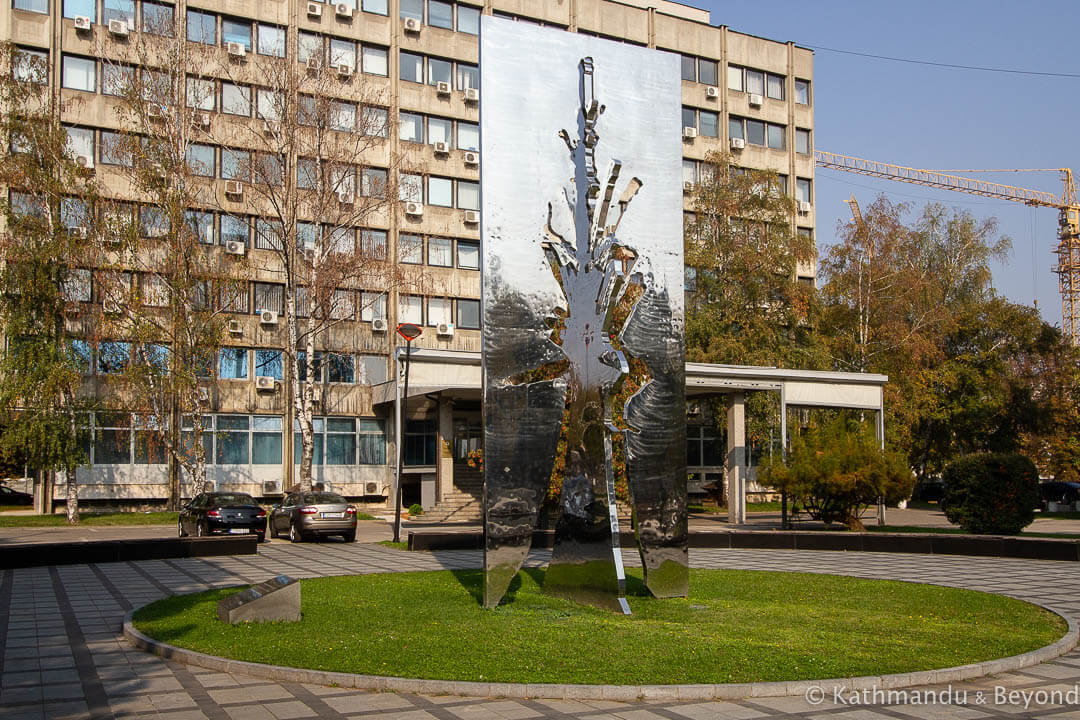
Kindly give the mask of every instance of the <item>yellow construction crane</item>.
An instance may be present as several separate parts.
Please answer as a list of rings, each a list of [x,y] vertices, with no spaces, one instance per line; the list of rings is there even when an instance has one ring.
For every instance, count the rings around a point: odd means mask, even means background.
[[[1058,246],[1055,251],[1059,260],[1052,270],[1057,274],[1062,302],[1062,330],[1074,346],[1080,343],[1080,213],[1072,171],[1067,168],[1051,169],[1060,173],[1065,188],[1061,197],[1051,193],[1006,185],[929,170],[912,168],[822,151],[814,151],[817,166],[886,179],[1021,203],[1035,207],[1051,207],[1059,210]],[[856,203],[852,208],[858,224],[862,219]],[[1011,170],[1009,172],[1044,171],[1047,169]]]

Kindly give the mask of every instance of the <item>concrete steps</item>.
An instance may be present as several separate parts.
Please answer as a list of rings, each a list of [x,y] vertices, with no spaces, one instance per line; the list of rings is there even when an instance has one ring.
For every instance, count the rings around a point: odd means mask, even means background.
[[[455,468],[454,487],[437,506],[424,513],[422,521],[426,523],[477,523],[482,520],[483,474],[479,472],[468,472]]]

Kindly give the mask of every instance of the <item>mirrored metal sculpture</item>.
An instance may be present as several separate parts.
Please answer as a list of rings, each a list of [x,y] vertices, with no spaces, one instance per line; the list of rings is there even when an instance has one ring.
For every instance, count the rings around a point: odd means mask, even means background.
[[[682,265],[681,99],[677,56],[484,16],[481,31],[484,337],[485,397],[485,606],[497,606],[524,560],[558,458],[563,481],[552,557],[544,590],[627,613],[617,514],[613,446],[621,442],[647,588],[661,598],[687,594],[685,432]]]

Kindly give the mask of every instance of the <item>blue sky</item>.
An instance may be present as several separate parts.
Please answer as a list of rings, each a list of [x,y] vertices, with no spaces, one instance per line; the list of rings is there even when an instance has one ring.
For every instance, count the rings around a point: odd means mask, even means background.
[[[1075,35],[1080,27],[1080,4],[1076,0],[1009,3],[968,0],[908,0],[902,3],[855,2],[850,0],[791,1],[787,0],[689,0],[688,4],[711,10],[713,24],[814,49],[815,148],[913,167],[932,169],[1071,167],[1080,173],[1080,79],[959,70],[865,58],[832,52],[825,48],[953,64],[1047,72],[1080,74]],[[851,221],[847,199],[853,192],[865,208],[883,191],[894,201],[911,201],[919,208],[927,201],[938,201],[981,217],[998,217],[1001,232],[1013,240],[1010,261],[995,267],[994,278],[997,290],[1015,302],[1031,305],[1036,298],[1044,319],[1060,326],[1061,305],[1056,276],[1050,271],[1055,262],[1057,212],[1043,209],[819,168],[816,175],[817,238],[820,247],[834,242],[837,222]],[[993,181],[1061,194],[1063,187],[1056,172],[976,175]]]

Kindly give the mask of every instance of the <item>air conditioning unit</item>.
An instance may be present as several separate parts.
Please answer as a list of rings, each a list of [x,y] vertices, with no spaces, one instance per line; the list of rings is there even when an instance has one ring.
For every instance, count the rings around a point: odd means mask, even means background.
[[[348,190],[344,190],[337,193],[337,198],[339,202],[344,205],[350,205],[354,204],[355,196],[353,192]]]
[[[307,2],[307,16],[315,18],[320,18],[322,15],[322,5],[317,2]]]
[[[449,82],[445,81],[440,81],[436,83],[437,94],[442,95],[449,95],[451,91],[451,86]]]
[[[480,221],[480,212],[473,210],[465,210],[464,213],[464,222],[470,224],[478,224]]]
[[[192,114],[192,121],[193,125],[206,129],[210,127],[211,116],[209,112],[194,111]]]
[[[421,30],[421,20],[414,18],[404,18],[404,29],[406,32],[419,33]]]
[[[323,391],[322,387],[316,385],[312,389],[312,397],[313,403],[318,404],[322,402],[323,396]]]
[[[84,239],[88,236],[88,228],[84,226],[76,226],[69,228],[69,232],[72,236]]]
[[[308,58],[306,63],[306,67],[308,71],[316,72],[320,70],[322,65],[321,58],[317,56],[313,55]]]
[[[108,25],[108,30],[110,34],[125,38],[129,33],[129,27],[127,21],[123,19],[110,19]]]
[[[228,254],[242,256],[246,254],[246,245],[241,241],[232,240],[225,243],[225,252]]]
[[[755,93],[748,94],[748,101],[750,106],[758,107],[762,106],[763,102],[763,96]]]
[[[366,494],[370,495],[374,495],[378,493],[379,488],[377,483],[373,482],[368,482],[365,486],[365,490]]]
[[[338,64],[337,69],[338,75],[343,78],[347,78],[352,76],[353,72],[353,67],[348,64]]]
[[[466,102],[478,102],[480,98],[479,90],[475,88],[466,88],[464,91],[464,98]]]
[[[147,106],[147,114],[149,118],[156,119],[160,119],[162,116],[162,109],[157,103],[151,102]]]
[[[692,127],[684,127],[682,133],[682,137],[685,139],[692,139],[696,138],[698,133],[696,128]]]
[[[695,185],[692,181],[684,181],[683,186],[684,192],[693,192]]]
[[[234,320],[236,319],[228,321],[228,332],[233,335],[243,335],[243,326],[240,320]]]
[[[405,214],[410,215],[419,216],[423,215],[423,207],[422,203],[416,202],[405,202]]]
[[[811,209],[811,203],[807,201],[799,201],[798,206],[798,212],[804,214],[809,213]]]
[[[258,391],[274,391],[276,388],[276,380],[271,376],[256,376],[255,381],[255,386]]]
[[[264,325],[278,325],[278,314],[276,311],[268,310],[260,310],[259,315],[260,323]]]
[[[108,315],[116,315],[120,314],[120,305],[116,301],[110,300],[103,300],[103,312]]]
[[[437,335],[441,337],[453,337],[454,333],[454,325],[451,323],[439,323],[436,329]]]
[[[87,31],[91,30],[92,24],[90,17],[86,16],[74,16],[74,26],[77,31]]]
[[[434,152],[438,154],[448,154],[450,150],[449,143],[441,141],[433,142]]]
[[[730,148],[733,150],[741,150],[745,149],[746,144],[745,139],[737,137],[732,137],[729,141]]]
[[[354,11],[353,7],[346,3],[337,3],[335,6],[335,14],[339,17],[348,18],[352,18]]]
[[[197,396],[199,401],[204,402],[210,402],[210,389],[207,387],[201,386],[197,388]]]
[[[278,481],[264,481],[263,486],[263,494],[268,495],[281,494],[281,490]]]
[[[718,87],[712,86],[707,86],[705,89],[706,98],[711,99],[715,99],[719,97],[719,91]]]
[[[238,198],[242,198],[244,190],[244,186],[242,181],[232,180],[225,180],[224,191],[227,196],[235,196]]]
[[[371,322],[371,330],[374,332],[384,333],[388,331],[388,321],[384,318],[374,318]]]
[[[466,151],[464,154],[464,163],[467,165],[479,165],[480,156],[478,152],[472,151]]]
[[[227,54],[232,57],[242,58],[246,56],[246,47],[243,43],[237,42],[227,42]]]
[[[84,155],[75,156],[75,163],[81,168],[89,170],[94,168],[94,161],[92,156]]]
[[[280,130],[280,124],[276,121],[264,119],[263,122],[263,129],[265,134],[271,134],[269,135],[277,134]]]

